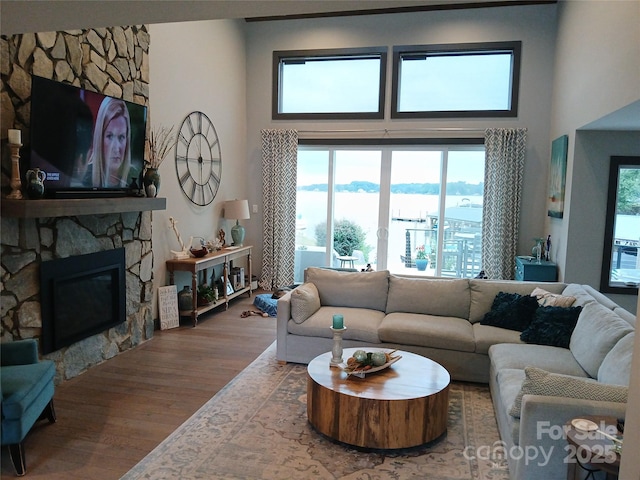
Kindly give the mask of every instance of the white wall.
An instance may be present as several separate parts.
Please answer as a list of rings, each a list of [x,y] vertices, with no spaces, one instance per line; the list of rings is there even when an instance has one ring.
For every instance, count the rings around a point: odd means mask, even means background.
[[[635,336],[634,347],[628,396],[629,400],[625,419],[625,429],[623,454],[621,465],[619,479],[640,480],[640,456],[637,454],[640,443],[640,341]],[[640,298],[638,298],[637,307],[637,311],[640,312]],[[636,325],[640,325],[639,321],[640,315],[636,315]]]
[[[574,187],[571,192],[569,206],[568,230],[566,240],[567,247],[565,254],[564,277],[565,281],[591,285],[597,288],[599,287],[604,247],[604,241],[610,156],[615,155],[625,156],[640,155],[640,132],[576,131],[574,138],[574,157],[572,175]],[[606,294],[621,306],[631,312],[635,312],[637,295]]]
[[[598,287],[601,260],[598,256],[602,249],[609,155],[640,155],[640,132],[627,133],[576,131],[582,127],[640,99],[640,1],[563,1],[559,3],[557,52],[555,66],[551,139],[564,134],[569,135],[569,141],[565,219],[550,219],[549,228],[554,238],[563,240],[556,246],[560,265],[565,281],[578,281]],[[635,340],[625,439],[620,478],[639,479],[640,457],[636,455],[638,443],[640,390],[638,375],[640,368],[640,342]],[[614,300],[631,311],[640,311],[640,302],[637,297],[616,295]]]
[[[598,288],[599,283],[606,203],[609,157],[613,155],[640,155],[640,129],[628,134],[585,131],[576,132],[582,127],[640,99],[640,1],[561,1],[558,6],[558,31],[553,89],[553,107],[551,121],[551,139],[567,134],[569,138],[565,215],[563,219],[548,219],[548,227],[553,238],[562,279],[568,282],[586,283]],[[632,312],[636,309],[635,297],[615,295],[613,299]]]
[[[302,130],[341,129],[393,129],[433,127],[466,127],[471,128],[502,127],[527,127],[529,131],[522,206],[523,210],[519,243],[519,252],[530,253],[534,238],[545,235],[544,229],[547,168],[550,149],[548,121],[551,109],[552,70],[554,53],[556,5],[530,6],[333,18],[247,23],[247,55],[249,188],[251,197],[256,192],[255,202],[262,206],[261,185],[260,128],[296,128]],[[318,121],[272,121],[271,116],[272,51],[279,50],[317,49],[375,46],[503,41],[523,40],[519,112],[518,117],[509,119],[419,120]],[[252,239],[260,239],[261,216],[250,221],[247,235]],[[390,105],[391,54],[389,54],[387,113]]]
[[[162,180],[159,196],[167,197],[167,210],[153,212],[154,276],[154,294],[158,287],[168,284],[165,261],[171,257],[170,250],[180,250],[174,233],[169,227],[169,216],[178,220],[178,227],[185,242],[192,236],[200,236],[206,239],[215,238],[219,229],[224,228],[229,239],[231,224],[222,218],[222,207],[225,200],[246,197],[247,188],[246,171],[246,106],[244,22],[240,20],[217,20],[211,21],[150,25],[150,98],[149,119],[152,125],[174,126],[178,130],[184,118],[193,111],[202,111],[212,120],[220,140],[222,160],[222,180],[214,202],[205,207],[197,206],[188,200],[180,188],[176,173],[173,151],[159,168]],[[192,283],[189,275],[181,272],[176,277],[178,288]]]

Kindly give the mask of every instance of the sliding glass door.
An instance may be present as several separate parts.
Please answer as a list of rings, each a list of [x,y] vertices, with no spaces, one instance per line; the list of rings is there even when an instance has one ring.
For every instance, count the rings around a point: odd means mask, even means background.
[[[302,281],[304,269],[309,266],[329,266],[333,268],[388,269],[393,273],[402,274],[465,277],[475,276],[480,271],[480,251],[484,170],[484,148],[480,146],[353,146],[301,146],[298,155],[298,165],[296,257],[296,282]]]

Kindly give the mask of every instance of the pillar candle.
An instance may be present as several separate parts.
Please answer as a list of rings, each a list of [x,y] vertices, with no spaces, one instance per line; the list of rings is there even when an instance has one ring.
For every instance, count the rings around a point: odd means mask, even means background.
[[[335,314],[337,315],[333,315],[333,328],[336,329],[343,329],[344,327],[343,315]]]
[[[9,129],[8,132],[8,140],[10,144],[21,144],[21,131],[16,129]]]

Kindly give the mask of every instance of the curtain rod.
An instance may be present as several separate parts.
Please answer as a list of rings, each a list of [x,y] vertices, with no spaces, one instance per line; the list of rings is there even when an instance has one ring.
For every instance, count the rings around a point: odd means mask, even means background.
[[[296,130],[300,133],[306,134],[321,133],[381,133],[385,134],[392,133],[408,133],[415,132],[413,133],[428,132],[479,132],[484,133],[486,129],[484,128],[474,128],[452,127],[439,127],[435,128],[425,128],[403,129],[355,129],[311,130]]]

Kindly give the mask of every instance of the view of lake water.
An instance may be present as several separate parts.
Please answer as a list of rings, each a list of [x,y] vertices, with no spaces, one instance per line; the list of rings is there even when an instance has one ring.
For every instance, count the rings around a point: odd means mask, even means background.
[[[334,218],[339,219],[348,219],[361,226],[366,234],[366,244],[371,247],[374,257],[377,244],[379,194],[371,193],[335,192]],[[298,238],[306,237],[306,245],[311,240],[315,245],[315,229],[317,225],[326,222],[327,193],[315,191],[297,191]],[[399,217],[407,219],[425,219],[430,215],[435,215],[438,209],[439,197],[435,195],[407,194],[391,194],[391,217]],[[389,228],[389,246],[388,265],[390,269],[393,264],[401,264],[399,255],[404,255],[406,247],[405,232],[410,229],[412,237],[412,248],[425,243],[425,234],[421,232],[428,227],[428,223],[416,221],[391,221]],[[466,203],[481,204],[482,196],[447,196],[445,207],[455,207]],[[481,207],[474,210],[481,220]],[[369,262],[375,263],[376,258],[368,258]]]

